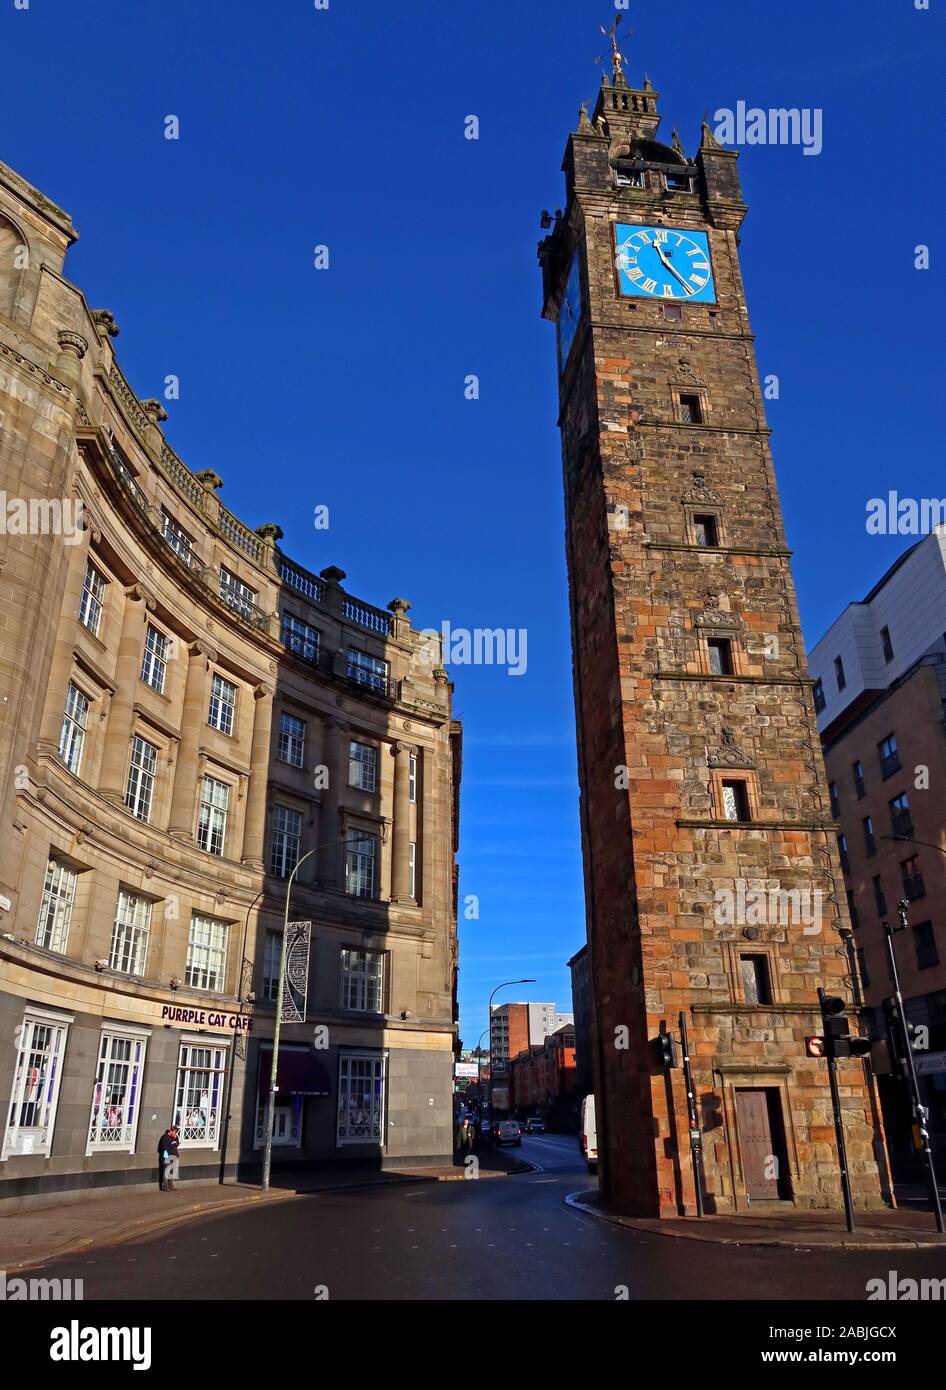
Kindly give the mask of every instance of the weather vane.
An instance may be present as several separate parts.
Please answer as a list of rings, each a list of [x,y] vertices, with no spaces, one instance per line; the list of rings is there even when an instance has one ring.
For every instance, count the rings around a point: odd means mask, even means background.
[[[602,33],[610,40],[612,52],[611,58],[614,77],[623,77],[623,70],[622,66],[624,58],[618,47],[617,30],[623,16],[618,13],[609,29],[599,26]],[[606,55],[602,54],[594,60],[599,64]]]

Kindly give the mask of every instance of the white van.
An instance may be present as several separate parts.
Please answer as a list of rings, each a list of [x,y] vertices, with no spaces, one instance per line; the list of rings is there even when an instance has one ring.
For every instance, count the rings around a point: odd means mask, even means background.
[[[587,1164],[589,1172],[596,1173],[598,1159],[595,1102],[595,1097],[593,1093],[585,1097],[582,1102],[580,1116],[580,1141],[581,1153]]]

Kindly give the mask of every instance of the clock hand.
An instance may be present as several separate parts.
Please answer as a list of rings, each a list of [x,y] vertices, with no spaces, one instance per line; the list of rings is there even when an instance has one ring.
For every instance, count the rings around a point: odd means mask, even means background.
[[[683,277],[671,263],[665,255],[659,243],[655,243],[655,248],[659,258],[667,270],[669,270],[683,286],[689,295],[693,293],[692,289]]]

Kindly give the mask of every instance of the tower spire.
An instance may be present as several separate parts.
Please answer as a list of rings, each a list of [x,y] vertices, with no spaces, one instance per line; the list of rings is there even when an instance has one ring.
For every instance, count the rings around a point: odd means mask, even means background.
[[[612,50],[611,60],[614,86],[626,86],[626,80],[623,69],[624,57],[618,46],[617,30],[623,16],[618,13],[608,30],[603,25],[599,26],[602,33],[609,39]]]

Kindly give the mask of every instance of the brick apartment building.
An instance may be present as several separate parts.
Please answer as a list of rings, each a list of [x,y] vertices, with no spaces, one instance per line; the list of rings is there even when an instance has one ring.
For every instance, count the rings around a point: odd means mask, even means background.
[[[576,1082],[575,1030],[573,1025],[564,1024],[546,1037],[541,1044],[530,1046],[510,1060],[508,1069],[510,1110],[521,1118],[537,1114],[556,1127],[569,1127],[574,1123],[577,1111]]]
[[[882,1002],[892,990],[883,922],[897,923],[897,901],[907,900],[909,931],[896,937],[897,965],[909,1021],[929,1029],[929,1048],[916,1059],[935,1138],[946,1140],[946,666],[946,529],[941,527],[908,549],[860,602],[850,603],[809,654],[832,807],[840,832],[841,860],[863,995],[871,1012],[871,1036],[885,1036]],[[912,1157],[909,1106],[902,1081],[881,1077],[880,1082],[888,1140],[899,1167]]]
[[[826,1066],[805,1056],[804,1036],[817,1030],[817,986],[851,997],[841,931],[848,924],[842,880],[739,262],[739,230],[745,215],[734,151],[721,148],[707,125],[692,157],[678,140],[658,142],[658,95],[648,82],[632,90],[617,55],[590,117],[583,107],[564,154],[566,205],[539,246],[545,317],[557,323],[560,407],[575,693],[601,1181],[611,1197],[629,1211],[650,1215],[695,1211],[681,1073],[662,1074],[653,1041],[664,1024],[675,1032],[680,1010],[687,1013],[711,1211],[837,1207],[841,1202]],[[867,1069],[854,1061],[840,1067],[854,1200],[863,1207],[882,1203],[885,1153]],[[825,912],[815,931],[798,919],[719,925],[716,908],[742,885],[822,896]]]
[[[381,610],[349,594],[336,567],[314,575],[279,550],[279,526],[248,527],[224,506],[216,472],[188,468],[163,436],[161,403],[134,394],[115,356],[116,323],[64,277],[64,260],[77,235],[69,216],[5,165],[0,165],[0,487],[6,504],[56,506],[77,525],[6,527],[0,542],[0,681],[4,694],[0,727],[0,1082],[6,1107],[0,1163],[0,1197],[16,1201],[154,1179],[157,1137],[172,1119],[181,1126],[183,1180],[254,1169],[263,1140],[286,878],[305,855],[293,892],[292,918],[311,921],[311,942],[294,972],[296,1016],[283,1027],[274,1132],[275,1162],[442,1160],[452,1154],[452,1068],[456,1026],[456,884],[460,727],[451,717],[451,685],[398,598]]]
[[[572,1015],[559,1012],[553,1002],[509,1002],[490,1007],[490,1047],[492,1107],[501,1113],[510,1109],[511,1101],[508,1084],[508,1071],[510,1060],[531,1046],[540,1045],[549,1034],[564,1025],[573,1023]]]

